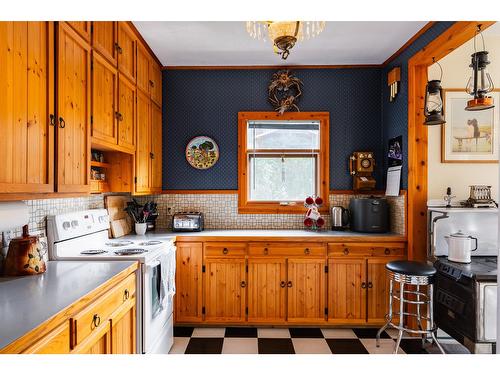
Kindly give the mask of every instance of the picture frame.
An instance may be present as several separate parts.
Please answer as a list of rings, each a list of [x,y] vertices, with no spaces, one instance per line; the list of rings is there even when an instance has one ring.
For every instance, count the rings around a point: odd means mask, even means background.
[[[500,90],[495,90],[489,94],[494,98],[495,107],[487,110],[477,111],[466,111],[465,108],[468,100],[472,98],[464,89],[443,89],[443,99],[444,111],[446,123],[442,125],[441,148],[441,158],[442,163],[498,163],[499,153],[499,144]]]

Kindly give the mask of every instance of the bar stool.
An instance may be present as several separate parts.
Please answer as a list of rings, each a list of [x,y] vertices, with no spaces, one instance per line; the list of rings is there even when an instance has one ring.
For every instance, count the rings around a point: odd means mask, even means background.
[[[380,335],[389,327],[395,328],[399,331],[393,354],[397,354],[401,341],[404,332],[418,334],[422,335],[422,348],[429,334],[443,355],[445,353],[435,334],[437,330],[433,317],[433,286],[436,269],[432,266],[420,262],[412,261],[394,261],[388,263],[386,266],[390,280],[389,293],[389,310],[386,316],[386,324],[377,332],[376,339],[376,346],[379,347]],[[404,320],[404,316],[412,316],[416,318],[419,329],[412,329],[405,325]],[[393,312],[393,300],[399,300],[399,312]],[[405,302],[407,309],[411,305],[416,305],[416,313],[405,310]],[[393,315],[399,316],[399,324],[392,323]],[[427,307],[425,316],[421,314],[421,306]],[[426,321],[426,329],[423,328],[422,321]],[[421,291],[422,286],[427,286],[426,291]],[[394,289],[399,282],[399,290]]]

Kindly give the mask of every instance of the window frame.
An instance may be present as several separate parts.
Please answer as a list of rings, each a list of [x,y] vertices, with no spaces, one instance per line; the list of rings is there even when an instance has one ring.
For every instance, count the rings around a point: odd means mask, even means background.
[[[329,208],[329,112],[285,112],[283,115],[276,112],[238,112],[238,213],[243,214],[301,214],[305,213],[305,209],[303,205],[303,201],[293,201],[295,204],[285,205],[281,205],[280,202],[272,201],[249,201],[249,177],[248,169],[247,126],[247,122],[251,120],[304,120],[319,121],[320,125],[320,147],[317,153],[319,162],[318,175],[319,192],[324,201],[323,205],[320,209],[321,212],[328,212]],[[291,155],[298,150],[289,150]],[[265,150],[266,153],[271,150]]]

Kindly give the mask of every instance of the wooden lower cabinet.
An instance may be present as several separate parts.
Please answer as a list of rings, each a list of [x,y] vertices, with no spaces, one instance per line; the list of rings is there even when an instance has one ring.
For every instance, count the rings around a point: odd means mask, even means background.
[[[67,321],[58,327],[32,345],[22,352],[24,354],[65,354],[69,353],[70,349],[70,331],[69,322]]]
[[[389,280],[385,266],[388,262],[396,260],[401,260],[405,258],[399,257],[391,258],[375,258],[367,260],[367,271],[368,275],[367,282],[367,323],[382,324],[385,322],[385,315],[387,314],[389,303]]]
[[[134,297],[128,303],[123,305],[115,314],[111,319],[111,352],[114,354],[134,354],[136,351],[136,301]]]
[[[248,322],[259,323],[268,323],[285,322],[286,318],[286,283],[287,279],[286,270],[286,259],[280,258],[263,259],[261,258],[248,258]]]
[[[202,312],[202,276],[203,254],[203,246],[201,242],[178,242],[176,255],[177,259],[176,264],[176,284],[175,307],[175,316],[176,322],[182,322],[186,323],[193,322],[201,322],[203,317]]]
[[[111,354],[111,321],[106,321],[102,326],[91,335],[86,338],[83,342],[76,347],[73,351],[74,354]]]
[[[246,283],[245,258],[205,258],[205,265],[206,269],[204,274],[205,280],[205,322],[241,322],[245,320],[246,292]]]

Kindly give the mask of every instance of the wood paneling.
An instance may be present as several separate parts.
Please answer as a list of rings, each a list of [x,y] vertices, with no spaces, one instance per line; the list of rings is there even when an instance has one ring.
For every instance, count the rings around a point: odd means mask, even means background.
[[[326,258],[308,259],[302,259],[288,258],[287,281],[287,320],[291,322],[296,321],[308,322],[323,321],[326,319],[325,314],[326,302],[325,304],[326,292],[326,276],[325,272]]]
[[[162,140],[163,134],[162,113],[162,109],[154,103],[151,103],[151,175],[150,186],[152,191],[161,193],[163,184],[163,178],[162,169],[163,159],[162,155],[163,153]]]
[[[135,83],[136,81],[136,38],[135,34],[130,27],[126,22],[118,22],[118,63],[119,71],[130,80]]]
[[[134,354],[136,351],[136,299],[132,298],[119,309],[115,313],[115,314],[111,319],[111,352],[114,354]]]
[[[111,325],[110,321],[105,321],[97,330],[73,350],[72,353],[79,354],[111,354]]]
[[[362,323],[366,323],[366,289],[362,288],[362,284],[366,279],[366,260],[362,258],[330,258],[328,262],[328,321],[341,324]]]
[[[52,331],[47,335],[43,337],[30,347],[23,351],[23,354],[68,354],[70,350],[70,329],[68,320],[61,325]]]
[[[137,88],[141,90],[149,96],[151,87],[150,82],[150,73],[151,75],[150,68],[151,60],[148,52],[144,46],[140,42],[137,45]]]
[[[68,26],[62,22],[58,23],[57,94],[57,192],[89,192],[90,188],[90,49],[90,45]]]
[[[177,243],[177,250],[176,284],[175,307],[175,318],[176,322],[202,322],[202,272],[203,250],[202,243],[198,242],[191,243]]]
[[[286,316],[286,283],[287,279],[286,270],[286,259],[282,258],[272,258],[268,259],[256,258],[248,258],[248,322],[285,322]]]
[[[149,98],[139,90],[137,98],[137,138],[135,174],[136,178],[135,185],[135,192],[142,193],[146,193],[150,191],[150,172],[151,128],[151,104]]]
[[[117,45],[118,41],[117,28],[117,22],[111,21],[92,21],[92,47],[110,62],[113,66],[117,67]]]
[[[120,75],[119,78],[119,84],[118,89],[119,97],[118,106],[119,110],[118,119],[118,145],[131,151],[135,150],[136,144],[136,87]]]
[[[151,98],[157,105],[161,107],[162,103],[162,75],[161,66],[157,64],[152,60],[150,63],[150,86]]]
[[[93,139],[98,139],[115,146],[118,142],[118,120],[116,114],[118,108],[117,104],[118,94],[118,76],[117,69],[114,67],[98,54],[93,51],[92,88],[92,114],[93,118],[92,122],[91,133]]]
[[[90,41],[91,27],[91,22],[89,21],[66,21],[66,23],[72,27],[79,35],[87,41]]]
[[[245,321],[246,289],[245,258],[214,258],[210,257],[205,259],[205,266],[206,268],[204,286],[205,284],[205,320],[208,322],[212,321],[237,322]]]

